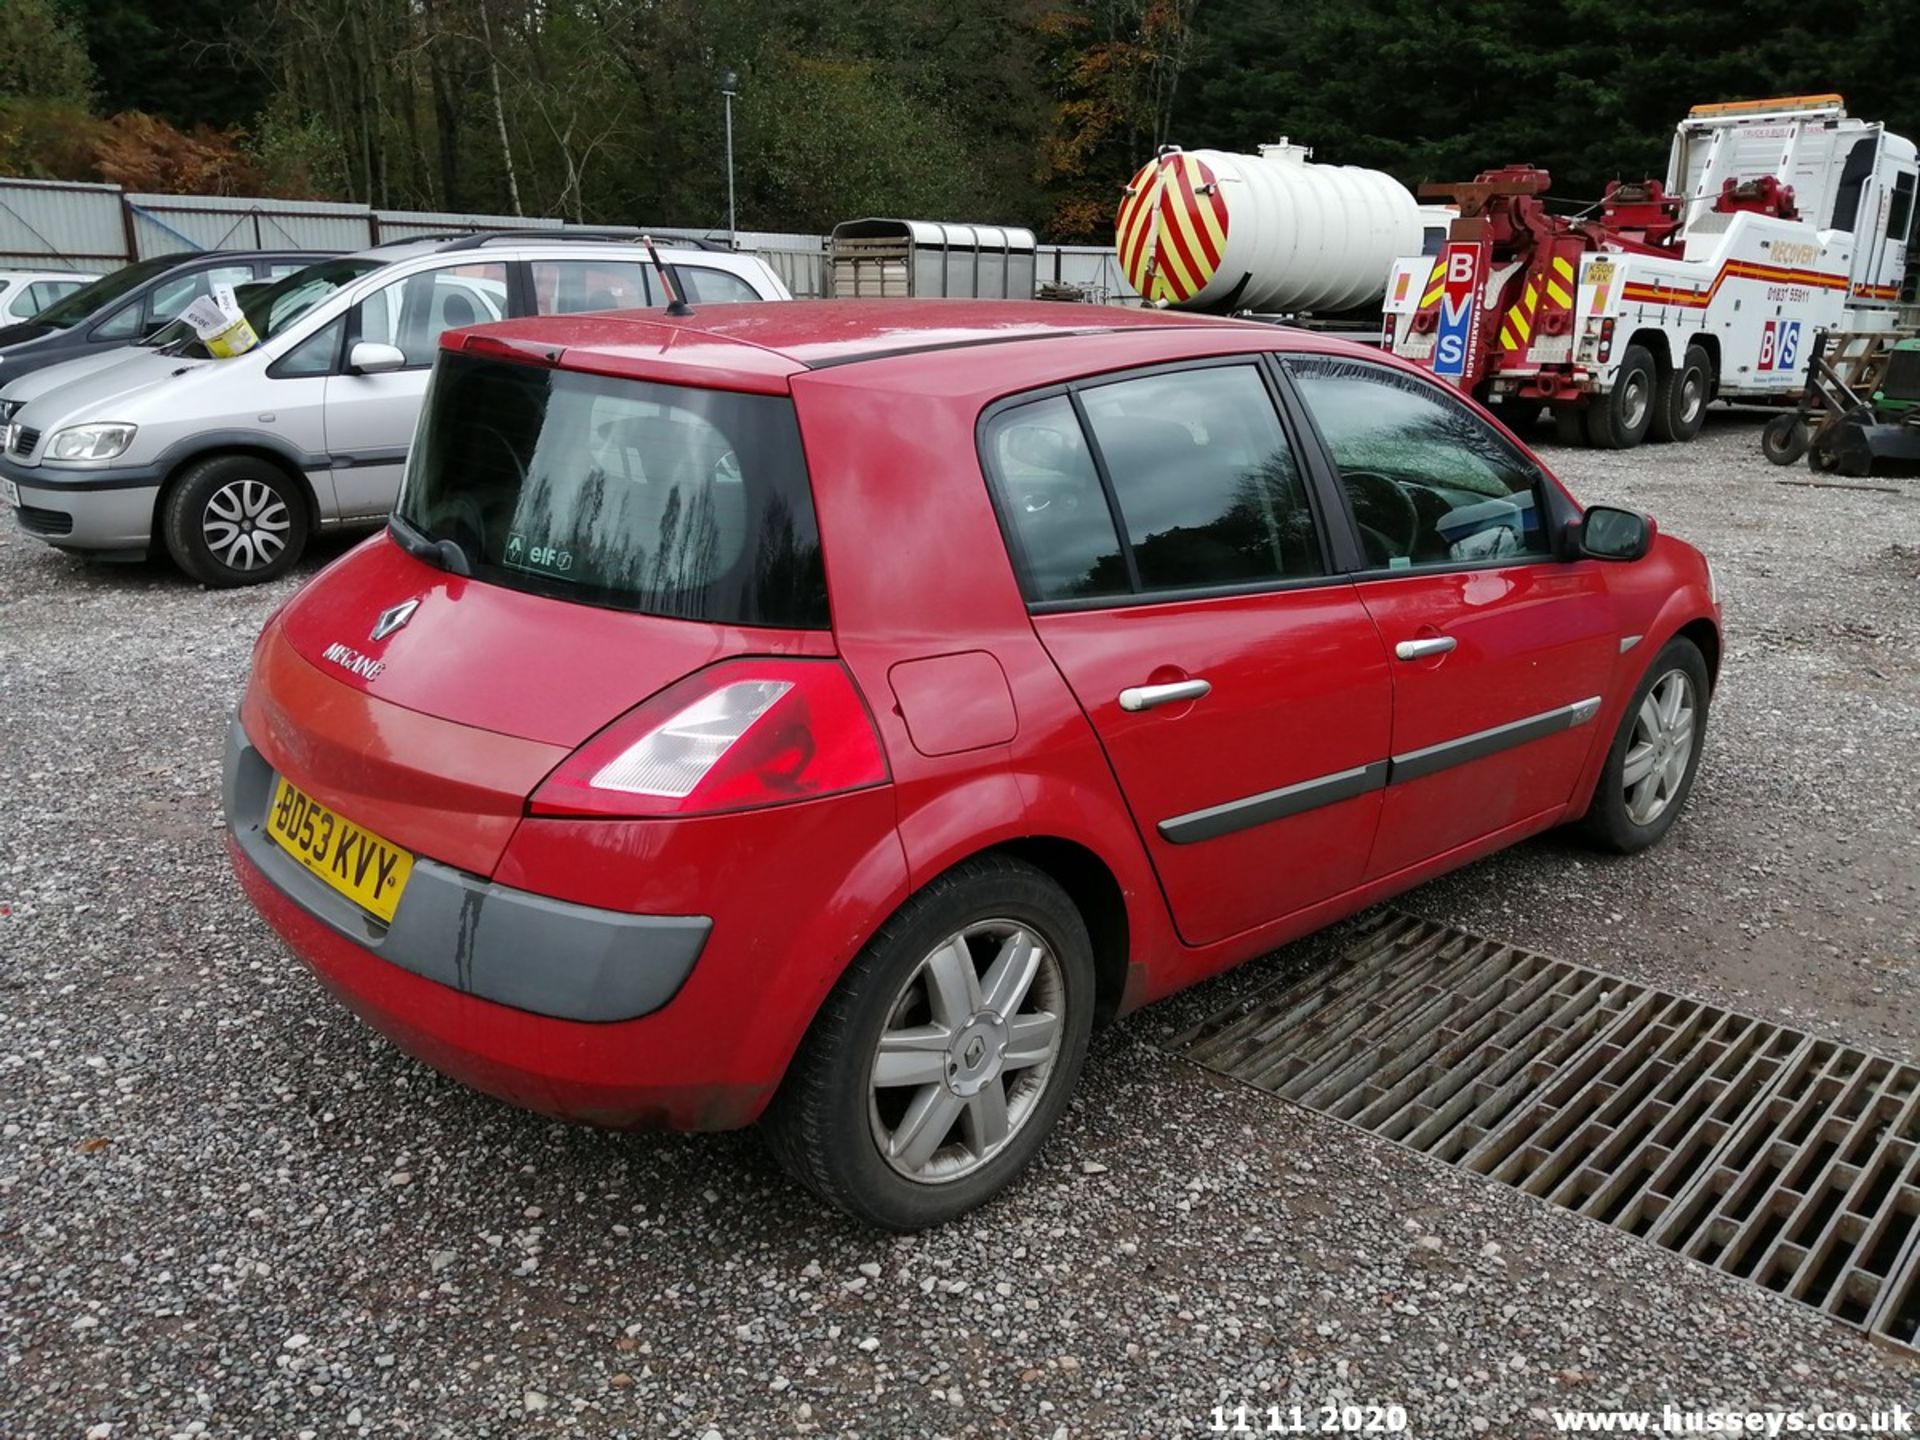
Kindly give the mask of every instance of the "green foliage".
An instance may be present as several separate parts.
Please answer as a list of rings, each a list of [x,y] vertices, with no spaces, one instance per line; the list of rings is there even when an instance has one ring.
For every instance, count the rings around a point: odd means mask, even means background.
[[[973,152],[940,112],[900,90],[873,61],[812,57],[783,52],[770,56],[740,100],[738,145],[751,186],[750,211],[781,216],[783,226],[807,230],[829,228],[839,220],[868,215],[974,217],[986,203]]]
[[[261,118],[246,147],[263,180],[267,195],[292,199],[325,199],[342,193],[346,181],[338,137],[315,112],[298,110],[279,95]]]
[[[1515,0],[1470,0],[1439,7],[1426,0],[1360,0],[1340,6],[1279,8],[1264,0],[1211,0],[1201,14],[1197,54],[1183,85],[1173,138],[1183,145],[1246,149],[1284,134],[1314,147],[1320,160],[1382,167],[1408,182],[1463,180],[1499,164],[1532,163],[1552,171],[1558,196],[1595,199],[1609,178],[1662,176],[1673,127],[1694,103],[1840,90],[1852,109],[1911,137],[1920,127],[1908,61],[1916,41],[1910,12],[1903,23],[1894,7],[1838,0],[1813,10],[1787,0],[1749,0],[1735,7],[1708,0],[1570,0],[1556,7]]]
[[[85,109],[93,95],[95,75],[80,27],[68,11],[53,0],[5,0],[0,5],[0,101],[31,100],[64,102]]]
[[[187,130],[203,124],[222,130],[249,122],[270,97],[265,75],[249,63],[230,33],[230,23],[249,11],[226,0],[70,0],[98,76],[99,99],[104,112],[137,111],[153,114]]]
[[[1699,101],[1843,90],[1853,111],[1920,135],[1920,98],[1907,71],[1916,40],[1912,6],[1838,0],[1811,10],[1800,0],[1574,0],[1544,7],[1519,0],[1351,0],[1315,7],[1242,0],[259,0],[0,0],[0,171],[63,178],[97,178],[104,163],[207,174],[212,185],[238,184],[245,168],[212,144],[236,139],[271,194],[352,199],[389,207],[560,215],[577,220],[720,226],[727,212],[720,76],[736,71],[736,182],[743,229],[818,229],[869,212],[1029,225],[1056,239],[1106,241],[1121,185],[1164,142],[1245,150],[1287,134],[1328,161],[1378,166],[1417,186],[1522,161],[1550,169],[1558,197],[1593,199],[1608,178],[1662,173],[1672,126]],[[135,135],[100,118],[131,110],[167,120],[178,134]]]
[[[95,148],[106,127],[81,104],[70,99],[0,98],[0,174],[51,180],[93,180],[99,178],[94,163]]]

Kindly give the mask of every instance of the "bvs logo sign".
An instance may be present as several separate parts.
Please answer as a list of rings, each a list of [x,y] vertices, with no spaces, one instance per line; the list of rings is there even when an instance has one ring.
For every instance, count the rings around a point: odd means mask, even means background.
[[[1443,285],[1433,367],[1435,374],[1462,383],[1473,350],[1478,322],[1477,299],[1482,261],[1482,246],[1476,243],[1450,242],[1443,253]]]

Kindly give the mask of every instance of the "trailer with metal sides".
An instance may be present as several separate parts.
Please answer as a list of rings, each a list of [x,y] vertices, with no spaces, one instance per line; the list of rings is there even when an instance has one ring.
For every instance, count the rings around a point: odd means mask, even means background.
[[[867,218],[836,224],[828,243],[828,294],[833,298],[960,298],[1031,299],[1035,294],[1036,242],[1032,232],[1021,228],[897,219]]]
[[[1784,405],[1799,397],[1807,352],[1817,332],[1897,331],[1904,287],[1910,289],[1918,176],[1915,145],[1877,123],[1849,116],[1838,94],[1697,106],[1677,128],[1665,179],[1611,184],[1596,210],[1567,218],[1546,211],[1547,172],[1523,165],[1488,171],[1463,184],[1423,187],[1421,193],[1455,200],[1461,212],[1439,257],[1407,255],[1394,265],[1384,304],[1390,348],[1465,390],[1519,415],[1550,406],[1561,438],[1611,448],[1694,437],[1712,399]]]

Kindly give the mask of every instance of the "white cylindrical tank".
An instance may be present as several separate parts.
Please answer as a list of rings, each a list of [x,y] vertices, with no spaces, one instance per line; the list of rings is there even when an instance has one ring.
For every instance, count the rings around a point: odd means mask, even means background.
[[[1307,149],[1282,141],[1251,155],[1212,150],[1181,151],[1171,147],[1135,174],[1116,217],[1116,252],[1130,282],[1147,301],[1200,310],[1334,313],[1379,304],[1395,259],[1422,254],[1421,218],[1413,194],[1399,182],[1378,170],[1310,163]]]

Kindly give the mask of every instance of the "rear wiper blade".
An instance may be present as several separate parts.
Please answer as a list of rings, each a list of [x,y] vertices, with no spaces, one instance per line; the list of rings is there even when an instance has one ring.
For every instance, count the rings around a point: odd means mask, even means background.
[[[448,538],[430,538],[396,512],[389,516],[388,531],[408,554],[463,578],[471,578],[473,571],[467,556],[458,543]]]

